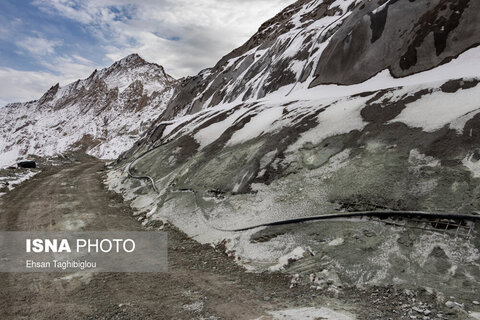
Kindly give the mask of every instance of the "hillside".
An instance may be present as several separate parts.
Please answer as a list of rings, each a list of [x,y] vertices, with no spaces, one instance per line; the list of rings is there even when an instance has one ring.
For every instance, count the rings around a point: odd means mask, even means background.
[[[480,8],[480,3],[472,1],[437,0],[433,1],[385,0],[372,1],[342,0],[308,1],[298,1],[261,26],[258,32],[242,46],[234,50],[223,58],[212,68],[204,70],[196,76],[185,79],[177,89],[164,118],[172,118],[182,114],[191,114],[207,108],[228,103],[238,103],[266,98],[271,100],[273,96],[288,100],[302,99],[307,93],[313,97],[337,95],[343,96],[373,89],[385,88],[409,84],[404,78],[451,62],[462,53],[479,45],[477,13]],[[478,64],[465,63],[461,68],[455,67],[447,71],[433,72],[423,77],[414,77],[409,81],[416,83],[468,76],[478,76]],[[333,88],[325,85],[353,85],[367,82],[371,86],[360,86],[352,88]],[[471,51],[470,62],[479,56],[478,49]]]
[[[243,266],[256,271],[283,270],[309,278],[310,273],[334,284],[332,290],[343,285],[385,285],[393,283],[414,284],[468,300],[479,283],[478,223],[465,222],[465,230],[475,237],[458,241],[459,235],[445,221],[405,219],[371,220],[336,220],[328,223],[294,224],[264,228],[265,224],[317,215],[378,211],[442,213],[454,216],[475,214],[479,207],[480,149],[480,87],[478,3],[471,1],[298,1],[264,24],[246,44],[227,55],[213,67],[181,81],[164,113],[144,138],[118,160],[117,169],[110,174],[110,187],[124,194],[139,212],[139,218],[147,227],[167,220],[200,242],[222,244]]]

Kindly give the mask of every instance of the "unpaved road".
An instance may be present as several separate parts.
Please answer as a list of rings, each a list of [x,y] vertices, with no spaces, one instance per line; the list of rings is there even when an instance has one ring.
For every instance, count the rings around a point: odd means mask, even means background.
[[[84,273],[73,274],[51,273],[0,273],[0,319],[210,319],[254,319],[263,315],[268,310],[276,310],[299,305],[324,305],[329,298],[312,295],[308,288],[289,289],[291,279],[287,276],[275,274],[256,274],[246,273],[220,251],[194,242],[173,228],[166,228],[169,239],[169,272],[156,274]],[[66,230],[127,231],[141,230],[141,226],[132,216],[131,210],[119,196],[107,190],[102,182],[105,174],[104,163],[94,159],[88,159],[74,164],[47,168],[35,177],[21,185],[0,199],[0,231],[62,231]]]

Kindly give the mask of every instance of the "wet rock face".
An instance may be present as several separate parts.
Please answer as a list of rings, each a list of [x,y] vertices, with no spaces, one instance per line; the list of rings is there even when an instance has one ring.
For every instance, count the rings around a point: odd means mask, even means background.
[[[336,33],[320,58],[315,73],[316,79],[312,82],[311,86],[330,83],[351,84],[362,82],[370,78],[385,69],[389,69],[394,77],[401,77],[427,70],[448,62],[466,50],[480,44],[479,27],[476,21],[480,7],[479,1],[461,0],[445,0],[423,1],[396,0],[387,2],[373,11],[366,7],[355,12],[345,22]]]

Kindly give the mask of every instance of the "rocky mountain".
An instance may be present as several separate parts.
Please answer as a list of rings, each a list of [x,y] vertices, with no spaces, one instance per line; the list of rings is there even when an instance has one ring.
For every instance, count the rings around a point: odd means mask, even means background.
[[[381,210],[460,214],[472,214],[480,207],[480,47],[479,2],[464,0],[374,0],[300,0],[264,24],[249,41],[223,58],[213,67],[181,81],[165,111],[149,132],[118,160],[117,169],[110,174],[110,186],[126,196],[139,211],[141,219],[148,227],[166,219],[200,242],[222,243],[248,268],[255,270],[282,270],[317,277],[324,283],[372,284],[413,283],[467,299],[480,283],[478,237],[458,239],[458,233],[449,234],[450,224],[429,219],[407,229],[405,221],[341,221],[283,226],[264,229],[254,227],[287,219],[300,219],[314,215]],[[462,222],[470,237],[479,233],[478,223]]]
[[[133,54],[100,71],[95,70],[87,79],[79,80],[61,88],[58,84],[51,88],[38,100],[25,103],[14,103],[0,109],[0,150],[1,158],[0,165],[6,165],[17,159],[28,155],[49,156],[72,150],[82,150],[98,158],[114,159],[122,152],[129,149],[164,111],[167,103],[172,95],[176,80],[167,74],[161,66],[147,62],[136,54]]]

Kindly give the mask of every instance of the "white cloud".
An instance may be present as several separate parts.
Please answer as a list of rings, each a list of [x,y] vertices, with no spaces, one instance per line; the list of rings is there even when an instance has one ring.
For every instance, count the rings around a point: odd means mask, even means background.
[[[56,83],[65,80],[60,76],[55,76],[54,74],[46,72],[21,71],[9,68],[0,68],[0,83],[3,83],[0,87],[0,95],[1,99],[0,103],[4,103],[14,101],[27,101],[39,98],[51,86]]]
[[[174,0],[146,0],[142,1],[124,0],[94,0],[74,1],[52,0],[35,0],[35,4],[44,10],[70,18],[88,26],[90,31],[98,37],[104,45],[106,56],[113,62],[135,51],[148,60],[163,65],[169,73],[176,77],[195,74],[202,69],[213,65],[223,56],[246,41],[264,21],[274,16],[294,0]]]
[[[39,56],[43,56],[49,54],[53,54],[55,51],[55,47],[60,46],[63,42],[55,40],[51,40],[38,36],[34,37],[29,36],[15,42],[16,45],[21,48],[26,50],[31,53]]]
[[[11,39],[12,35],[14,35],[18,29],[22,24],[22,20],[19,18],[7,19],[3,17],[0,14],[0,40],[7,40]]]
[[[41,64],[48,68],[52,72],[34,71],[23,71],[4,67],[0,68],[0,83],[3,83],[0,87],[0,106],[4,105],[10,102],[17,101],[28,101],[40,98],[52,85],[58,83],[62,86],[83,78],[85,78],[91,74],[95,68],[100,68],[87,59],[79,56],[73,56],[72,58],[66,57],[58,57],[54,58],[50,61],[45,60],[41,60]]]
[[[79,56],[75,55],[71,57],[57,57],[52,60],[46,59],[41,61],[41,64],[56,74],[60,74],[62,79],[61,83],[65,84],[76,81],[77,79],[85,77],[92,73],[94,69],[99,67],[89,60]]]
[[[78,21],[85,24],[93,22],[93,17],[83,4],[81,0],[77,3],[76,1],[52,0],[36,0],[31,3],[40,7],[45,11],[53,14],[60,13],[64,16],[71,19]]]

